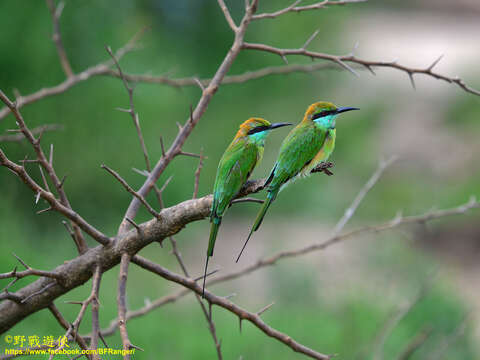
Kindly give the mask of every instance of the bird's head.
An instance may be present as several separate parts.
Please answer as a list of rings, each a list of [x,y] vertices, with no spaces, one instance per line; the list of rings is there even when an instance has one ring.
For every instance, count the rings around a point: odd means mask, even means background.
[[[263,142],[270,130],[293,124],[287,123],[276,123],[272,124],[268,121],[262,118],[250,118],[241,124],[238,132],[237,133],[236,138],[241,137],[247,137],[255,142]]]
[[[320,126],[324,128],[330,129],[334,129],[336,125],[336,117],[341,113],[353,110],[359,110],[359,108],[351,107],[340,107],[338,108],[333,104],[329,102],[325,102],[317,102],[309,106],[305,114],[304,121],[310,122],[311,121]]]

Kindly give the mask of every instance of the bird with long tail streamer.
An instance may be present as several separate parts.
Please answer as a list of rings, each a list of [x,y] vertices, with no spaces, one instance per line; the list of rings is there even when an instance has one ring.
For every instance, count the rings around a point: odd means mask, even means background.
[[[316,102],[308,107],[303,119],[287,136],[284,140],[280,148],[277,160],[264,186],[267,187],[267,197],[261,208],[246,240],[236,260],[238,262],[246,246],[252,235],[260,226],[270,205],[274,202],[279,192],[290,183],[299,178],[308,176],[315,167],[327,160],[333,151],[335,146],[336,130],[336,119],[339,114],[353,110],[359,110],[358,108],[350,107],[337,107],[333,104],[329,102]]]
[[[205,282],[209,259],[213,254],[216,239],[221,222],[226,210],[235,196],[249,177],[256,165],[260,162],[263,155],[265,140],[270,130],[293,124],[287,123],[278,123],[272,124],[266,120],[261,118],[250,118],[240,125],[238,132],[231,143],[226,150],[221,159],[218,166],[213,192],[213,199],[210,216],[211,227],[204,273],[203,284],[202,297],[204,297],[205,287]]]

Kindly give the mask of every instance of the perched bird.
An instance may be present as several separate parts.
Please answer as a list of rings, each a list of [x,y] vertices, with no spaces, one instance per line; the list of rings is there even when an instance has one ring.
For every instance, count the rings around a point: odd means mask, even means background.
[[[317,102],[309,106],[302,121],[289,133],[282,143],[277,160],[265,184],[267,187],[267,197],[260,211],[236,261],[238,262],[243,251],[254,231],[258,230],[269,207],[276,198],[281,189],[298,178],[308,176],[313,169],[322,162],[327,160],[334,149],[336,133],[336,117],[341,113],[353,110],[359,110],[358,108],[348,107],[337,108],[334,104],[327,102]]]
[[[239,129],[231,144],[227,148],[220,161],[217,171],[213,192],[213,201],[210,215],[211,227],[205,267],[205,275],[203,285],[203,297],[205,286],[205,281],[209,259],[213,254],[214,247],[219,227],[223,216],[231,201],[240,190],[242,186],[249,177],[255,167],[261,160],[263,154],[265,139],[270,130],[293,124],[287,123],[278,123],[272,124],[266,120],[261,118],[250,118],[240,125]]]

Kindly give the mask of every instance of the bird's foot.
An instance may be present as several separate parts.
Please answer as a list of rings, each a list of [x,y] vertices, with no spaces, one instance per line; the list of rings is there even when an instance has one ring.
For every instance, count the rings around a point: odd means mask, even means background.
[[[333,171],[332,173],[329,169],[334,167],[335,166],[333,162],[322,162],[314,168],[311,172],[312,173],[322,172],[329,176],[333,175]]]

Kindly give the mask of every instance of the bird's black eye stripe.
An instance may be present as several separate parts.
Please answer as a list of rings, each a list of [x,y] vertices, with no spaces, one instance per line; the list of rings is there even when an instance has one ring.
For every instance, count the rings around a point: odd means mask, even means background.
[[[312,120],[318,119],[318,118],[333,114],[335,114],[337,110],[325,110],[320,112],[319,112],[313,115]]]
[[[250,130],[249,130],[247,134],[250,135],[267,130],[271,127],[263,125],[262,126],[258,126]]]

